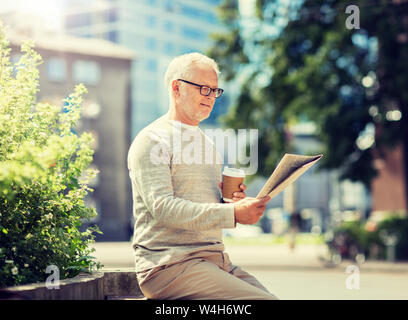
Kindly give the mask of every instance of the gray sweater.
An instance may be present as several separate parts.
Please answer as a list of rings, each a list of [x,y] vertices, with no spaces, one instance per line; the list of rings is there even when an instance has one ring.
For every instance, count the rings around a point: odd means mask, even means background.
[[[135,271],[139,272],[155,267],[183,260],[190,254],[200,251],[224,251],[224,246],[222,242],[222,228],[235,228],[234,213],[234,203],[220,203],[221,193],[217,183],[221,181],[222,162],[213,142],[197,127],[186,125],[176,121],[170,120],[163,116],[152,123],[142,130],[133,141],[128,154],[128,167],[132,186],[134,226],[133,247],[135,251]]]

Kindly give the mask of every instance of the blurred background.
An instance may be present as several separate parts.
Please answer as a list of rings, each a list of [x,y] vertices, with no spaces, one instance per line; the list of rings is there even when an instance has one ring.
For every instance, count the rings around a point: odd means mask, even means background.
[[[220,86],[226,91],[217,101],[211,116],[203,122],[202,128],[258,129],[258,172],[246,180],[248,196],[256,196],[284,153],[313,154],[323,153],[324,157],[294,184],[268,203],[264,216],[256,226],[243,226],[223,232],[227,243],[286,243],[292,251],[297,244],[327,244],[330,249],[326,262],[336,264],[346,257],[363,263],[366,259],[408,260],[408,225],[407,221],[408,173],[408,0],[363,0],[353,5],[349,1],[227,0],[17,0],[0,2],[0,20],[7,26],[14,61],[19,59],[19,46],[25,39],[34,39],[36,49],[45,61],[40,67],[40,82],[39,101],[61,104],[77,83],[84,83],[88,90],[78,131],[90,131],[95,139],[94,166],[101,172],[91,184],[95,191],[87,197],[88,204],[96,208],[98,216],[92,223],[97,224],[103,233],[96,241],[127,241],[131,239],[133,226],[131,186],[127,168],[127,153],[132,140],[143,127],[168,111],[168,98],[163,78],[168,62],[177,55],[197,51],[207,54],[219,63],[221,71]]]

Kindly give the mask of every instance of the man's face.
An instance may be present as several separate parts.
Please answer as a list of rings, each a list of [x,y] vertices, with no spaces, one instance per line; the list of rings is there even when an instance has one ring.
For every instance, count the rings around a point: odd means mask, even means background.
[[[178,81],[179,89],[179,94],[176,98],[176,105],[177,111],[183,122],[192,125],[197,125],[202,121],[209,117],[210,114],[215,103],[215,93],[211,92],[209,96],[205,96],[200,93],[200,87],[190,84]],[[189,75],[185,80],[201,85],[205,85],[211,88],[218,88],[218,77],[215,71],[210,67],[206,65],[192,65]]]

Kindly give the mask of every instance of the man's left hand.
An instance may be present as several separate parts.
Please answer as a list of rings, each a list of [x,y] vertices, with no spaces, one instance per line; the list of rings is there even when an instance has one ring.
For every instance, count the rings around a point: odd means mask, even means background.
[[[246,196],[245,191],[247,187],[243,184],[240,184],[240,186],[241,192],[234,192],[233,195],[233,199],[232,197],[233,202],[236,202],[245,198]],[[218,185],[222,192],[223,185],[222,182],[219,182]]]

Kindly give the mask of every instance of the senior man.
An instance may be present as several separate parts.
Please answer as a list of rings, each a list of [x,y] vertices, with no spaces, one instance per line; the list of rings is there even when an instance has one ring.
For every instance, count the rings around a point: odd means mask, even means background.
[[[140,131],[130,147],[128,157],[128,167],[132,185],[134,225],[133,247],[135,251],[135,270],[141,291],[149,299],[169,299],[273,300],[277,298],[266,289],[259,281],[239,267],[233,265],[224,249],[222,238],[222,228],[235,228],[236,223],[247,224],[255,224],[260,218],[270,197],[260,199],[245,197],[245,186],[241,184],[241,192],[236,193],[232,203],[221,203],[221,174],[222,166],[214,144],[197,125],[209,116],[216,100],[224,91],[218,87],[218,67],[214,60],[199,53],[190,53],[175,58],[170,62],[165,77],[165,83],[168,89],[170,101],[168,112]],[[190,155],[194,150],[194,158]]]

